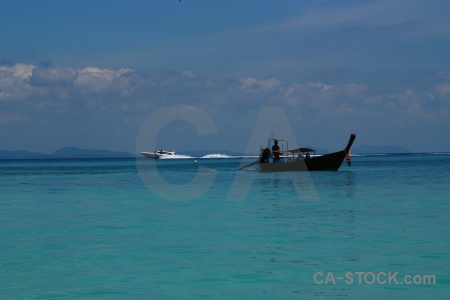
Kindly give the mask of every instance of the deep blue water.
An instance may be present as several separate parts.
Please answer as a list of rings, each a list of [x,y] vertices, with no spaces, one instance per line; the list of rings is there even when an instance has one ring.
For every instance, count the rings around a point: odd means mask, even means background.
[[[242,165],[252,162],[255,158],[181,159],[153,161],[146,159],[109,159],[0,161],[0,299],[91,298],[222,299],[447,299],[450,288],[450,155],[446,154],[353,156],[351,168],[344,164],[339,172],[260,173],[250,169],[235,171]]]

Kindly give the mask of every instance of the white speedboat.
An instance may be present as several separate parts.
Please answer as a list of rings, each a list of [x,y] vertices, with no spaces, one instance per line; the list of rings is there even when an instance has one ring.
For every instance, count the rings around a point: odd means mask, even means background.
[[[175,151],[168,151],[158,150],[160,151],[148,152],[142,152],[140,153],[148,158],[154,159],[167,158],[175,155]]]

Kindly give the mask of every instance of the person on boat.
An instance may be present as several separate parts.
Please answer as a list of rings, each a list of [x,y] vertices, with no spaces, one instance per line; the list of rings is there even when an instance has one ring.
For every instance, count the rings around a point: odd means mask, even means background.
[[[271,155],[271,152],[269,148],[265,148],[262,152],[261,159],[260,158],[260,163],[269,163],[269,159]]]
[[[310,159],[311,155],[310,157],[310,153],[307,153],[305,159],[306,160]]]
[[[273,163],[279,163],[280,161],[280,147],[278,145],[278,140],[275,139],[274,141],[274,145],[272,147],[273,159]]]

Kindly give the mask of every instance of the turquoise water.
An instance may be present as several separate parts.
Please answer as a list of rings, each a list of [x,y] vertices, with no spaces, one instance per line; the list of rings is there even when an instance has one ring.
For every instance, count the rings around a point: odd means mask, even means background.
[[[343,165],[339,172],[290,173],[260,173],[250,169],[236,172],[239,166],[252,162],[253,158],[181,159],[153,161],[142,159],[0,161],[0,299],[92,298],[109,299],[149,298],[154,299],[406,299],[447,299],[450,288],[450,154],[422,154],[415,155],[352,156],[352,166]]]

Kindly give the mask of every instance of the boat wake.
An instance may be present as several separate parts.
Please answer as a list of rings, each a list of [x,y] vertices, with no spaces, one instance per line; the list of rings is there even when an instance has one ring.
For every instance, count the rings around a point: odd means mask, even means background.
[[[167,156],[160,157],[160,159],[168,160],[169,159],[224,159],[243,158],[248,158],[259,157],[257,156],[243,156],[245,155],[239,156],[235,156],[218,153],[212,153],[214,154],[209,154],[202,156],[194,156],[178,154]]]
[[[159,158],[165,160],[170,159],[193,159],[194,157],[186,155],[182,155],[176,154],[174,155],[166,156],[162,156]]]
[[[211,158],[235,158],[238,156],[231,156],[223,154],[218,153],[216,154],[208,154],[204,156],[200,157],[201,158],[206,158],[204,159]]]
[[[387,154],[383,153],[351,153],[350,155],[353,157],[358,157],[375,156],[387,156]]]

